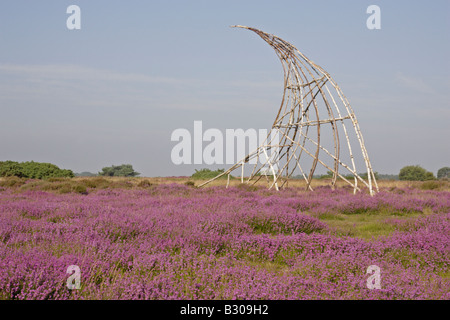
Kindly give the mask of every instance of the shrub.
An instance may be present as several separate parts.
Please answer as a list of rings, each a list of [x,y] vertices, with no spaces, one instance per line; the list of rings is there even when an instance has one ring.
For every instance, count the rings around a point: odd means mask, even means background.
[[[58,186],[58,189],[57,189],[59,193],[64,194],[72,192],[72,188],[70,184],[64,184],[60,186]]]
[[[0,176],[6,177],[10,176],[14,176],[22,178],[37,179],[56,178],[60,178],[64,177],[73,178],[74,174],[71,170],[61,169],[54,164],[46,163],[41,163],[32,161],[28,162],[22,162],[22,163],[11,161],[0,162]]]
[[[76,185],[73,187],[73,191],[77,193],[83,194],[87,194],[87,188],[85,186],[81,185]]]
[[[440,169],[439,169],[437,173],[437,178],[440,179],[449,179],[450,177],[450,167],[444,167]]]
[[[123,165],[116,166],[112,165],[111,167],[106,167],[102,168],[102,171],[98,173],[101,176],[112,176],[119,177],[117,176],[126,177],[133,177],[141,174],[133,170],[133,168],[131,164],[121,164]]]
[[[152,186],[153,184],[148,180],[143,180],[139,182],[137,186],[143,188],[147,188]]]
[[[420,189],[425,190],[430,190],[439,189],[441,187],[441,183],[437,181],[426,181],[421,184]]]
[[[195,170],[195,172],[191,177],[191,178],[196,179],[209,179],[207,180],[214,178],[220,174],[224,172],[224,169],[220,169],[213,171],[209,169],[205,168],[199,170]],[[223,175],[225,176],[219,177],[222,179],[227,179],[227,175]]]
[[[96,178],[84,179],[83,178],[80,182],[84,185],[89,188],[97,188],[104,189],[108,187],[109,185],[108,179],[107,181],[106,179],[99,177]]]
[[[402,180],[417,181],[434,180],[435,178],[432,172],[427,171],[423,168],[417,165],[413,166],[412,165],[410,166],[406,166],[401,169],[399,175],[399,179]]]
[[[19,187],[26,183],[26,179],[17,177],[16,176],[12,176],[10,177],[4,178],[4,179],[0,181],[0,186],[3,187]]]
[[[5,162],[0,162],[0,176],[5,177],[13,176],[22,178],[24,175],[21,164],[17,162],[11,161],[3,161]]]

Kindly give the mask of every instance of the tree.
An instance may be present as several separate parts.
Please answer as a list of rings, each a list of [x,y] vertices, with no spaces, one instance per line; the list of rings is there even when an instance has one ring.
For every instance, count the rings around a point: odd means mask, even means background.
[[[409,165],[411,166],[406,166],[401,169],[399,175],[399,179],[402,180],[417,181],[434,180],[435,178],[432,172],[430,172],[418,165],[412,166],[414,165]]]
[[[106,167],[102,168],[102,171],[98,173],[101,176],[116,176],[129,177],[133,177],[141,174],[133,170],[133,168],[131,164],[121,164],[123,165],[116,166],[112,165],[111,167]]]
[[[437,178],[439,179],[450,178],[450,167],[444,167],[440,169],[439,169],[437,173]]]

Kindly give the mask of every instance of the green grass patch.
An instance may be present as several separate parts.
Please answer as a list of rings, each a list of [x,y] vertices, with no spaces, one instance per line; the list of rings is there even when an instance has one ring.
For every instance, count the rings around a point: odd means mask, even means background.
[[[408,220],[409,219],[416,219],[421,215],[416,213],[407,215],[400,217],[396,214],[377,214],[379,215],[373,214],[351,215],[334,215],[330,214],[322,215],[318,215],[318,218],[328,224],[329,227],[339,236],[349,236],[367,239],[377,238],[381,236],[388,236],[397,230],[397,227],[389,222],[389,218],[402,219]]]

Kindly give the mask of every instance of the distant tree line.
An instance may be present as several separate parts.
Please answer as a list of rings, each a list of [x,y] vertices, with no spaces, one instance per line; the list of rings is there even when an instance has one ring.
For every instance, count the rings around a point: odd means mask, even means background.
[[[375,178],[378,180],[399,180],[420,181],[435,180],[436,178],[432,172],[430,172],[418,165],[410,165],[402,168],[398,175],[392,174],[379,174],[378,172],[374,172]],[[443,167],[437,171],[437,179],[450,179],[450,167]],[[331,179],[333,176],[333,172],[328,170],[326,174],[318,175],[313,176],[314,179]],[[362,179],[367,179],[368,174],[366,172],[358,174]],[[347,180],[353,178],[353,175],[349,174],[345,174],[341,173]],[[303,179],[303,175],[296,175],[291,178],[294,179]]]
[[[72,178],[76,176],[81,177],[98,176],[95,173],[85,172],[74,174],[73,170],[61,169],[56,165],[49,163],[43,163],[31,161],[25,162],[17,162],[7,160],[9,161],[0,161],[0,177],[6,177],[13,176],[21,178],[36,179],[59,178]],[[133,177],[141,174],[134,170],[131,164],[123,164],[118,166],[104,167],[98,175],[115,177],[119,176],[124,177]]]
[[[84,171],[84,172],[79,173],[75,173],[75,176],[78,177],[91,177],[98,176],[98,174]]]

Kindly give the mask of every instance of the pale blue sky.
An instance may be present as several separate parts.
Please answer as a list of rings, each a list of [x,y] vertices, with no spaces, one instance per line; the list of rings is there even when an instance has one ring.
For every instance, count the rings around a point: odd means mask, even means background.
[[[200,166],[171,164],[170,154],[175,142],[170,141],[171,132],[179,127],[193,130],[193,120],[202,120],[204,128],[269,128],[278,110],[282,92],[282,69],[272,49],[252,32],[228,27],[235,24],[252,26],[285,39],[330,73],[341,87],[358,117],[374,170],[383,173],[396,173],[405,165],[418,164],[435,173],[441,167],[450,166],[449,129],[450,103],[450,1],[193,1],[55,1],[30,1],[16,0],[0,2],[0,160],[51,162],[76,172],[87,171],[96,172],[112,164],[130,163],[145,176],[168,176],[189,175]],[[66,27],[66,9],[71,3],[81,7],[81,30],[69,31]],[[376,3],[381,9],[381,30],[368,30],[366,7]]]

